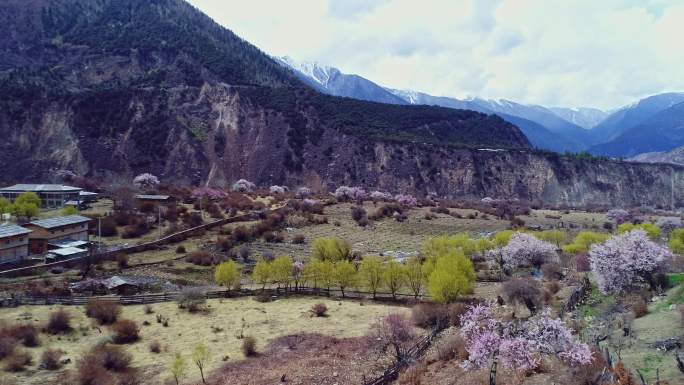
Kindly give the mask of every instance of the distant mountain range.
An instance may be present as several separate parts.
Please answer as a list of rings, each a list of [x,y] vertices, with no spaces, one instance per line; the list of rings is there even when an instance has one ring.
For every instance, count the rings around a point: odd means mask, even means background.
[[[478,98],[461,99],[431,95],[410,90],[401,90],[385,87],[357,75],[345,74],[336,68],[311,62],[299,62],[288,57],[278,58],[281,63],[290,67],[301,80],[328,94],[384,103],[424,105],[434,105],[458,109],[467,109],[489,114],[494,114],[519,127],[534,147],[559,152],[574,152],[587,151],[593,154],[614,157],[628,157],[651,151],[665,151],[684,144],[684,106],[679,106],[684,100],[684,93],[667,93],[651,96],[611,112],[607,112],[594,108],[576,108],[550,107],[523,104],[508,100],[493,100]],[[656,129],[659,135],[652,135]]]
[[[671,150],[684,144],[684,93],[665,93],[646,98],[613,113],[594,129],[594,145],[588,150],[592,153],[614,157],[629,157],[648,152]]]

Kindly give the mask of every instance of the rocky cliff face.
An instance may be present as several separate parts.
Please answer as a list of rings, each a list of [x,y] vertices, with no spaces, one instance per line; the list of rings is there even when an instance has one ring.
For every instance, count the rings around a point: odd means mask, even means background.
[[[68,169],[80,174],[106,178],[108,174],[134,175],[147,170],[172,183],[226,185],[239,178],[247,178],[262,186],[274,184],[307,185],[319,189],[333,189],[340,184],[359,185],[396,192],[431,193],[446,197],[493,198],[516,198],[556,205],[584,206],[590,204],[608,204],[618,206],[646,205],[667,207],[684,205],[684,168],[677,166],[655,165],[570,158],[524,150],[469,149],[418,143],[406,143],[371,139],[343,133],[336,129],[315,124],[320,118],[313,110],[304,114],[308,129],[318,131],[303,143],[294,142],[290,136],[295,129],[291,118],[279,111],[257,105],[243,93],[245,88],[206,84],[193,90],[186,89],[140,95],[107,95],[105,102],[98,97],[67,101],[33,102],[26,106],[17,125],[8,122],[9,114],[1,113],[3,143],[0,161],[3,165],[2,181],[33,181],[50,179],[54,169]],[[93,126],[78,112],[80,108],[90,109],[98,105],[102,107],[93,114]],[[107,114],[117,105],[127,106],[112,117]]]

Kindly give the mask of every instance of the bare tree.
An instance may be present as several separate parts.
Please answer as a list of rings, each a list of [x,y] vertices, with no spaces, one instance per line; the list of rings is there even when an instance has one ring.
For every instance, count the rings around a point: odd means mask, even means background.
[[[383,352],[392,351],[395,359],[398,363],[404,358],[411,342],[415,336],[412,326],[408,319],[402,315],[397,313],[392,313],[377,322],[371,329],[369,336],[370,343]]]

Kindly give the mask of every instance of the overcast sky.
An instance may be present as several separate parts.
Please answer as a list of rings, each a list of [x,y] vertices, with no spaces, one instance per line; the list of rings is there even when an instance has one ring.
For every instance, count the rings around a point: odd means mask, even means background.
[[[358,74],[385,86],[415,90],[437,95],[460,97],[471,95],[553,106],[613,108],[630,103],[639,98],[664,91],[684,91],[684,0],[286,0],[188,0],[215,20],[270,54],[290,56],[298,60],[312,60],[340,68],[343,72]]]

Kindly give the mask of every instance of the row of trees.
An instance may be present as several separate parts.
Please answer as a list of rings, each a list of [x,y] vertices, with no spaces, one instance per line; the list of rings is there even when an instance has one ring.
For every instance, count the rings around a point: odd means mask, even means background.
[[[378,292],[389,292],[394,298],[402,291],[409,292],[417,298],[427,289],[433,300],[444,303],[452,301],[463,295],[471,292],[476,277],[472,263],[460,249],[446,247],[438,250],[434,245],[425,247],[431,249],[430,255],[423,260],[417,257],[413,257],[403,263],[373,255],[367,256],[356,263],[340,256],[347,254],[341,240],[325,239],[314,250],[314,258],[306,264],[286,256],[279,256],[271,261],[261,260],[255,264],[250,279],[265,289],[267,285],[275,285],[277,290],[302,287],[304,285],[326,289],[339,288],[344,296],[347,289],[352,288],[365,289],[375,298]],[[215,272],[215,280],[218,284],[231,288],[238,288],[241,277],[241,267],[233,261],[226,261],[217,266]],[[322,252],[321,250],[334,251],[334,253]]]
[[[403,263],[374,256],[367,256],[355,263],[351,246],[342,239],[334,237],[319,238],[312,242],[312,261],[306,264],[295,262],[289,257],[282,256],[270,261],[262,260],[257,263],[251,275],[252,280],[264,287],[275,284],[278,289],[306,284],[328,289],[339,287],[343,293],[348,288],[364,288],[374,295],[381,290],[385,290],[395,296],[404,289],[417,297],[425,290],[438,302],[449,302],[471,290],[475,277],[472,259],[478,255],[496,261],[502,271],[529,267],[540,269],[544,264],[559,262],[558,248],[569,254],[588,253],[591,270],[597,278],[600,288],[605,292],[620,291],[639,281],[653,282],[653,274],[669,254],[668,250],[660,246],[651,239],[658,239],[659,229],[653,224],[634,225],[625,223],[618,228],[618,234],[610,238],[609,234],[586,231],[580,232],[568,245],[562,245],[566,238],[566,233],[556,230],[527,233],[508,231],[499,232],[491,238],[472,238],[465,234],[435,237],[424,242],[420,258],[414,257]],[[230,261],[217,267],[217,282],[232,288],[239,280],[241,268]],[[673,230],[672,236],[675,241],[684,244],[684,230]],[[231,276],[231,280],[219,279],[219,275]]]
[[[4,198],[0,197],[0,217],[3,214],[11,214],[18,217],[24,217],[29,219],[38,215],[41,204],[41,201],[37,194],[32,192],[25,192],[18,196],[13,203]]]

